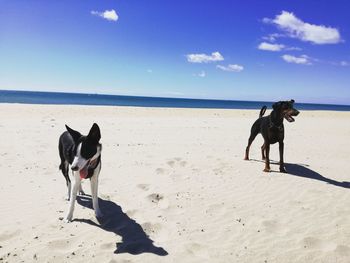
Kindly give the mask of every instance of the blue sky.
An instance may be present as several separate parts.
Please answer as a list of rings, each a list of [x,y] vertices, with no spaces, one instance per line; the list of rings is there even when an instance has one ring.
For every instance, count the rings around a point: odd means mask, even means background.
[[[59,0],[0,0],[0,89],[55,91],[149,96],[250,100],[265,100],[270,101],[293,98],[300,102],[313,102],[343,104],[350,104],[350,17],[348,13],[350,5],[347,0],[328,1],[320,0],[269,1],[235,0],[213,0],[209,1],[185,0],[170,1],[164,0]]]

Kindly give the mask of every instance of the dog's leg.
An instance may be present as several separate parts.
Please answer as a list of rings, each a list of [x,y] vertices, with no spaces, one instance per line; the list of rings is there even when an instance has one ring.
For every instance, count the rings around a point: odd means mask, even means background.
[[[249,160],[249,150],[251,143],[249,140],[248,145],[246,148],[244,160]]]
[[[69,207],[69,210],[66,217],[65,218],[65,222],[69,222],[72,220],[74,209],[76,199],[77,195],[81,182],[81,180],[78,172],[73,172],[74,179],[73,184],[71,191],[71,195]]]
[[[270,166],[269,151],[270,153],[270,145],[269,143],[265,141],[264,145],[265,143],[266,154],[265,165],[265,169],[262,171],[266,172],[270,172],[271,171]]]
[[[66,161],[61,161],[60,168],[65,178],[67,187],[67,199],[65,200],[69,201],[70,200],[71,188],[71,182],[69,176],[69,163]]]
[[[93,207],[95,212],[96,217],[99,218],[103,216],[103,215],[99,207],[98,200],[98,172],[94,174],[90,180],[91,180],[91,191]]]
[[[68,190],[67,197],[67,201],[70,201],[71,195],[71,182],[70,181],[68,182],[67,180],[67,186]]]
[[[265,148],[265,143],[261,146],[262,160],[265,160],[266,159],[265,154],[266,146]]]
[[[82,188],[82,184],[80,184],[79,191],[79,195],[85,195],[85,193]]]
[[[244,160],[249,160],[249,150],[251,145],[255,138],[257,134],[251,134],[249,138],[247,148],[246,146],[245,156]]]
[[[67,200],[68,201],[70,200],[71,192],[71,182],[69,176],[69,164],[66,160],[64,164],[65,174],[65,178],[66,178],[68,191]]]
[[[284,156],[284,142],[282,141],[283,142],[279,142],[279,146],[280,162],[280,172],[285,173],[286,173],[286,169],[285,171],[283,156],[284,158],[283,154]]]
[[[248,140],[248,144],[246,148],[245,155],[245,156],[244,160],[249,160],[249,150],[252,143],[258,134],[259,132],[259,128],[257,120],[253,125],[251,129],[251,131],[250,136]]]

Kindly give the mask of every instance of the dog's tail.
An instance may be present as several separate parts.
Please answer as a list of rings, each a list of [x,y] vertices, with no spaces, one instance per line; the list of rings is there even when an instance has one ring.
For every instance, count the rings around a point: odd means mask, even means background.
[[[263,106],[260,111],[259,118],[261,118],[265,113],[266,112],[267,106]]]

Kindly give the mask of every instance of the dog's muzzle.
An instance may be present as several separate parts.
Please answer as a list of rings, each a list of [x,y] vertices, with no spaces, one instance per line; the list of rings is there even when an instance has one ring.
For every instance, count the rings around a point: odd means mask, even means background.
[[[287,112],[284,116],[285,119],[289,122],[293,122],[296,120],[291,116],[298,116],[300,112],[297,110],[293,109],[293,110]]]

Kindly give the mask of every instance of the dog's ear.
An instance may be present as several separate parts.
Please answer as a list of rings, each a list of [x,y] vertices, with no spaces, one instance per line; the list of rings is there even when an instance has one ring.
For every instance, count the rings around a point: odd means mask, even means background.
[[[273,109],[274,110],[278,111],[278,110],[281,106],[281,102],[279,102],[281,101],[277,102],[272,105]]]
[[[99,126],[95,123],[94,123],[91,128],[87,137],[89,137],[87,138],[95,143],[98,143],[101,137]]]
[[[290,103],[291,102],[293,104],[295,102],[294,99],[291,99]]]
[[[66,128],[68,132],[72,137],[75,142],[79,140],[80,136],[81,138],[82,136],[79,132],[74,130],[69,127],[70,126],[65,125]]]

